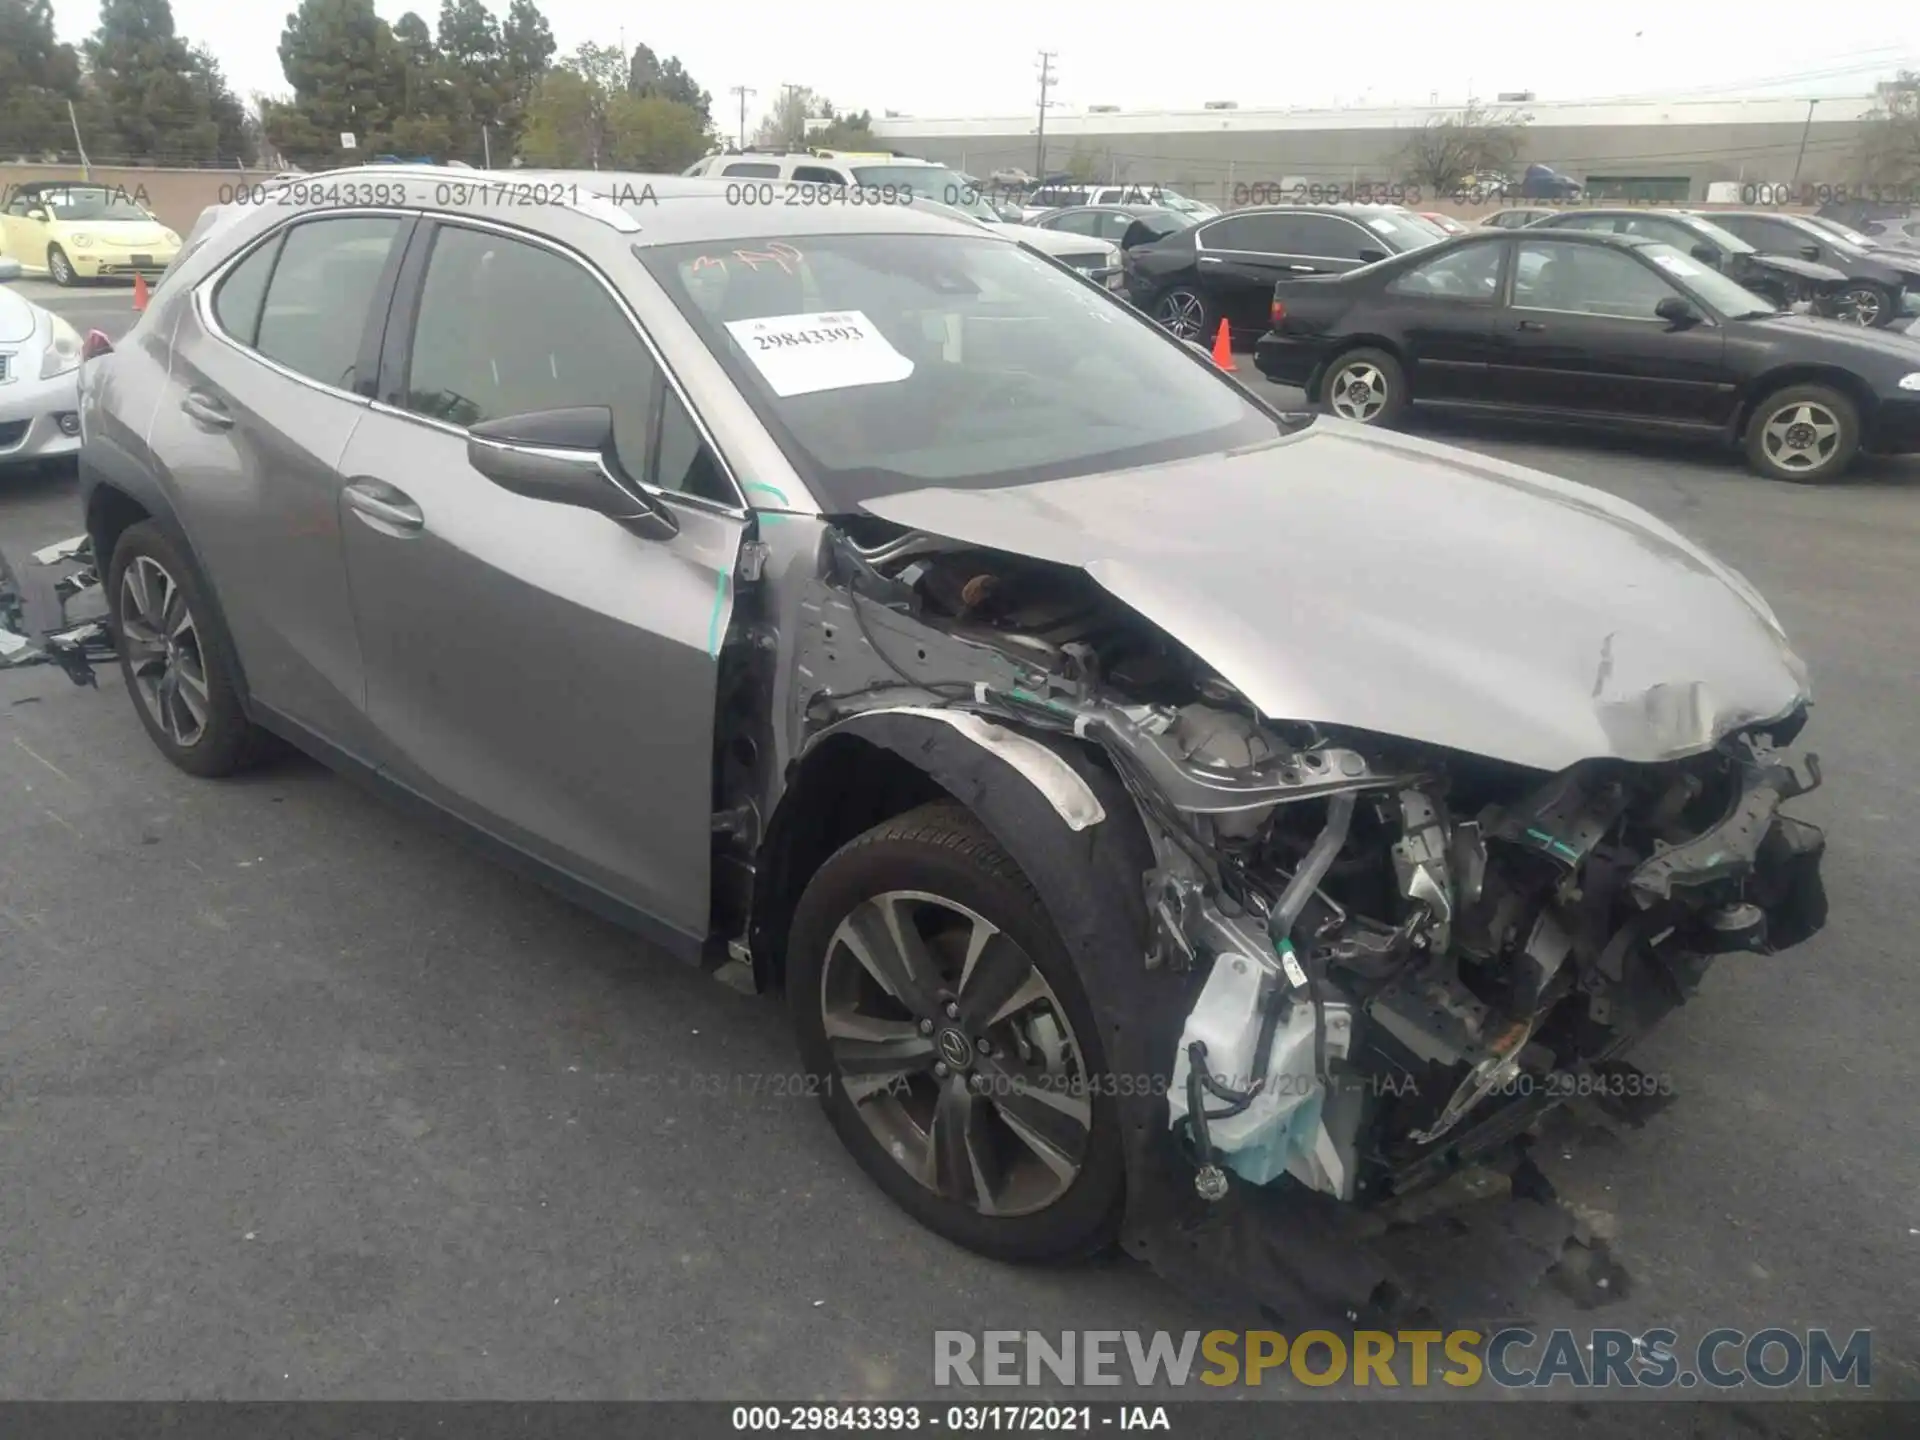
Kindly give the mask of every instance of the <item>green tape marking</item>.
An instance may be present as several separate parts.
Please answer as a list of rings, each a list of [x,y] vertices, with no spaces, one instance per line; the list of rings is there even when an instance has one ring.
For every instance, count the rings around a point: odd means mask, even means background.
[[[1528,837],[1537,841],[1544,847],[1570,861],[1578,861],[1579,852],[1546,832],[1530,828],[1526,833]]]
[[[720,649],[722,634],[721,622],[729,587],[730,573],[724,570],[717,573],[716,594],[710,621],[708,652],[711,657],[717,657]]]
[[[773,496],[782,506],[790,503],[785,493],[777,487],[761,482],[746,482],[743,488],[747,491],[763,491]]]

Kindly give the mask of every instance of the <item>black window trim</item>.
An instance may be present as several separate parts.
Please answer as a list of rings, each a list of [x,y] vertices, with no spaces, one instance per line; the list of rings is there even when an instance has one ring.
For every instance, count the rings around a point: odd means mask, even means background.
[[[288,379],[319,392],[357,402],[371,401],[380,339],[400,265],[421,217],[418,210],[388,206],[331,209],[297,215],[250,239],[197,284],[192,295],[196,315],[207,332],[222,343]],[[391,247],[365,317],[355,367],[355,389],[347,390],[293,370],[227,332],[213,310],[213,296],[229,274],[267,244],[277,245],[283,253],[285,236],[298,226],[348,218],[392,218],[401,222],[397,245]],[[281,258],[276,252],[262,295],[262,307],[271,289]],[[254,316],[254,341],[256,337],[263,309]]]
[[[1235,247],[1208,247],[1203,243],[1205,230],[1235,218],[1255,218],[1246,211],[1234,211],[1202,221],[1192,228],[1196,250],[1223,255],[1278,256],[1308,256],[1319,259],[1347,259],[1313,251],[1290,251],[1248,250]],[[1315,212],[1308,206],[1258,210],[1257,215],[1276,215],[1285,218],[1311,218],[1338,221],[1357,231],[1368,240],[1380,240],[1378,234],[1346,214]],[[1398,253],[1384,244],[1377,244],[1368,248],[1384,249],[1388,256]]]
[[[393,296],[388,313],[403,323],[389,323],[380,347],[378,383],[370,404],[380,414],[464,438],[469,428],[412,412],[384,398],[405,382],[413,334],[434,239],[441,229],[457,228],[485,231],[540,246],[582,267],[608,294],[664,380],[649,407],[647,477],[624,477],[650,498],[691,505],[710,513],[744,521],[752,514],[737,473],[682,384],[628,302],[590,259],[562,243],[531,230],[461,214],[422,212],[420,227],[412,238],[400,287]],[[733,505],[655,484],[659,457],[657,443],[665,397],[669,389],[679,400],[740,503]]]

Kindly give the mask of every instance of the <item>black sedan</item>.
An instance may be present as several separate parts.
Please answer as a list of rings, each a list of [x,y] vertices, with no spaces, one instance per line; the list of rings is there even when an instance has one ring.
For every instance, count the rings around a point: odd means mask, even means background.
[[[1671,246],[1716,269],[1745,288],[1782,307],[1801,301],[1810,302],[1817,312],[1837,318],[1856,319],[1846,272],[1810,257],[1763,253],[1748,241],[1709,218],[1692,212],[1641,208],[1597,208],[1559,213],[1528,228],[1584,230],[1642,236]]]
[[[1714,212],[1714,221],[1769,255],[1795,256],[1841,269],[1848,278],[1847,298],[1855,320],[1862,325],[1891,326],[1901,317],[1908,297],[1920,294],[1920,256],[1894,250],[1858,248],[1799,216],[1770,211]]]
[[[1109,241],[1125,249],[1160,240],[1189,227],[1193,222],[1191,218],[1176,211],[1152,205],[1114,204],[1081,206],[1047,212],[1029,223],[1038,228],[1077,233]]]
[[[1647,432],[1714,437],[1742,446],[1752,468],[1771,478],[1812,483],[1839,477],[1859,451],[1906,454],[1920,449],[1920,340],[1782,311],[1681,250],[1646,238],[1575,230],[1529,228],[1509,235],[1482,232],[1340,277],[1279,282],[1272,297],[1271,330],[1256,346],[1256,366],[1270,380],[1304,388],[1312,401],[1351,421],[1387,425],[1417,406],[1518,416]]]
[[[1225,318],[1236,342],[1250,344],[1265,331],[1274,282],[1284,276],[1336,275],[1446,239],[1444,233],[1408,210],[1387,206],[1337,205],[1250,207],[1210,219],[1161,240],[1122,251],[1127,294],[1134,304],[1182,339],[1211,342]]]

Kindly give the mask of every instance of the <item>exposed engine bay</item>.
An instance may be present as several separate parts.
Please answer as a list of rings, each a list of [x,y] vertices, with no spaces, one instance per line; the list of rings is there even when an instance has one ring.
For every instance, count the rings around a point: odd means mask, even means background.
[[[974,548],[864,517],[830,528],[831,574],[814,586],[789,721],[804,736],[862,709],[910,706],[970,714],[1012,732],[1058,732],[1094,746],[1138,805],[1158,862],[1143,879],[1153,929],[1141,965],[1184,976],[1189,1013],[1159,1089],[1201,1198],[1223,1198],[1233,1176],[1259,1187],[1286,1177],[1345,1203],[1373,1204],[1423,1188],[1526,1129],[1544,1111],[1579,1094],[1631,1099],[1653,1081],[1619,1060],[1626,1047],[1693,991],[1716,955],[1795,946],[1825,923],[1821,831],[1779,808],[1820,783],[1816,756],[1796,765],[1778,754],[1804,723],[1805,707],[1667,763],[1588,760],[1556,774],[1383,735],[1261,715],[1237,689],[1077,568]]]

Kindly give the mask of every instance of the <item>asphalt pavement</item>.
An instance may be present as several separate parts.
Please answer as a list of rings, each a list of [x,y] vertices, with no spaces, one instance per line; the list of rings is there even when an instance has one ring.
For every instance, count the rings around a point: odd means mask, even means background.
[[[934,1329],[1207,1329],[1224,1322],[1126,1260],[1070,1269],[1009,1269],[946,1246],[895,1210],[846,1158],[812,1101],[778,1092],[796,1064],[779,1001],[740,996],[440,837],[300,758],[230,783],[197,782],[168,767],[141,732],[115,673],[95,693],[45,668],[0,676],[0,1398],[929,1398]],[[1818,706],[1806,740],[1823,758],[1828,784],[1799,807],[1829,830],[1830,928],[1797,952],[1726,960],[1636,1058],[1674,1081],[1680,1098],[1641,1132],[1546,1153],[1543,1168],[1622,1270],[1599,1310],[1543,1290],[1530,1319],[1579,1326],[1875,1329],[1874,1394],[1920,1398],[1920,1158],[1914,1097],[1920,1007],[1908,910],[1920,856],[1920,462],[1876,462],[1821,490],[1764,483],[1716,452],[1448,423],[1428,433],[1594,485],[1645,506],[1738,567],[1768,596],[1813,669]],[[1540,1436],[1837,1434],[1834,1407],[1755,1405],[1748,1394],[1702,1414],[1563,1405],[1531,1412]],[[15,555],[78,531],[71,474],[0,478],[0,547]],[[26,288],[79,324],[119,333],[133,319],[127,290]],[[1388,1417],[1339,1406],[1320,1434],[1395,1434]],[[1286,1395],[1353,1399],[1353,1390],[1289,1388]],[[1457,1433],[1488,1433],[1474,1406]]]

